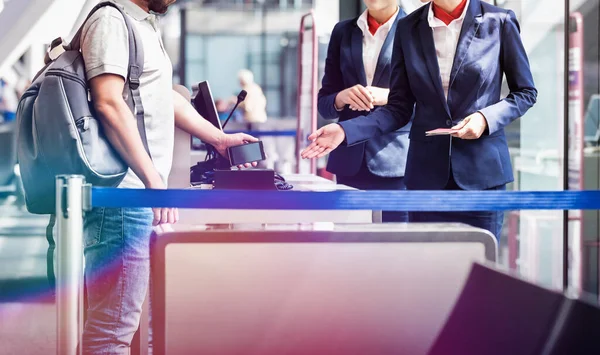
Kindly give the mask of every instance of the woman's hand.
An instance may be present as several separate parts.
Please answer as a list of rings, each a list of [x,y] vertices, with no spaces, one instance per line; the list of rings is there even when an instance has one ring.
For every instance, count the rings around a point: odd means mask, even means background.
[[[305,149],[301,153],[301,157],[304,159],[320,158],[328,154],[342,143],[345,138],[345,133],[342,127],[338,123],[329,124],[312,133],[312,134],[307,138],[313,142]]]
[[[452,135],[454,137],[464,139],[476,139],[480,138],[485,131],[487,127],[487,122],[484,116],[479,111],[467,117],[458,124],[451,128],[460,130]]]
[[[389,89],[377,87],[370,86],[366,88],[369,90],[372,95],[374,99],[374,105],[377,106],[382,106],[387,104],[388,100],[388,96],[390,91]]]
[[[369,111],[374,108],[373,104],[374,100],[373,96],[366,88],[361,85],[356,85],[338,93],[335,99],[335,108],[340,111],[345,105],[349,105],[352,110]]]
[[[373,99],[373,106],[381,106],[386,105],[388,101],[389,89],[376,87],[372,86],[369,86],[365,88],[368,90],[371,95]],[[355,111],[359,109],[358,108],[350,104],[350,108]]]

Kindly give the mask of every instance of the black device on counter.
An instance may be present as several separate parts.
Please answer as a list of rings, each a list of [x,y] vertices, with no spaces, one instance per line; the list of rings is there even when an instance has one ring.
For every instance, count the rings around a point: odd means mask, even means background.
[[[275,174],[273,170],[269,169],[263,169],[225,170],[217,170],[214,171],[214,189],[245,190],[277,190],[275,183]]]
[[[243,164],[261,161],[266,159],[266,158],[262,141],[252,142],[245,144],[231,147],[227,149],[228,153],[228,157],[230,162],[232,166],[238,166]]]

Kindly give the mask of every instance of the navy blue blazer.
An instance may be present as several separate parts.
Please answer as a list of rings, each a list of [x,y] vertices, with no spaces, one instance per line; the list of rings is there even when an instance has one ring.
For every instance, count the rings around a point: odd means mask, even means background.
[[[358,84],[367,86],[366,76],[363,61],[363,34],[357,23],[358,18],[339,22],[333,30],[329,44],[322,87],[318,95],[318,111],[324,119],[332,119],[339,118],[339,122],[348,121],[365,113],[352,111],[347,105],[342,111],[337,111],[334,106],[335,98],[340,91]],[[365,159],[368,169],[375,175],[385,177],[400,177],[404,175],[409,142],[408,140],[409,126],[405,126],[397,131],[351,146],[340,146],[331,153],[328,161],[327,170],[332,173],[342,176],[351,176],[356,175]],[[372,86],[389,88],[393,45],[398,21],[407,15],[401,8],[395,21],[382,47],[374,75]]]
[[[423,6],[399,22],[395,39],[391,86],[388,105],[368,115],[340,123],[346,134],[346,144],[350,146],[395,130],[408,124],[414,109],[414,118],[410,135],[411,143],[407,160],[405,183],[409,189],[442,189],[446,186],[451,170],[458,186],[466,190],[480,190],[500,186],[513,181],[513,175],[504,127],[521,116],[535,104],[537,95],[525,50],[520,37],[520,29],[514,13],[491,5],[479,0],[471,0],[460,35],[450,78],[450,85],[447,101],[444,95],[432,32],[427,19],[430,4]],[[487,120],[489,130],[477,140],[464,140],[447,136],[425,137],[425,131],[443,127],[451,127],[475,112],[481,112]],[[505,74],[510,92],[506,98],[501,99],[502,75]]]

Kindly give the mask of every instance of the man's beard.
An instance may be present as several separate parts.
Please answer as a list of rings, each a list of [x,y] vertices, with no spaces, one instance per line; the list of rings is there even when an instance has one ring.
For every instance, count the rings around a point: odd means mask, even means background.
[[[160,14],[165,14],[167,11],[169,6],[173,4],[176,0],[148,0],[148,4],[149,10],[155,13]]]

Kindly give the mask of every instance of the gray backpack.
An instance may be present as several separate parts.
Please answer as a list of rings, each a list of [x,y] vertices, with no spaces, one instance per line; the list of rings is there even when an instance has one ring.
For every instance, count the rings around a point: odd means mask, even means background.
[[[55,207],[55,176],[65,174],[74,174],[83,175],[87,182],[95,186],[116,186],[124,177],[129,167],[111,146],[104,134],[90,99],[83,57],[79,50],[82,25],[63,54],[45,66],[36,76],[32,84],[25,92],[20,100],[17,111],[18,139],[17,152],[28,212],[39,214],[53,214]],[[130,51],[127,84],[131,92],[127,96],[129,106],[136,116],[139,130],[148,152],[145,136],[144,121],[144,113],[139,91],[140,76],[143,70],[144,57],[141,41],[137,40],[136,29],[118,6],[111,2],[103,2],[95,7],[88,16],[104,6],[111,6],[119,10],[124,16],[129,35],[129,45]]]
[[[47,230],[47,237],[50,247],[48,251],[48,276],[52,285],[54,279],[52,258],[54,250],[54,241],[52,237],[55,208],[55,179],[56,175],[71,174],[84,175],[86,182],[96,186],[113,187],[118,185],[127,172],[128,167],[109,143],[96,116],[93,105],[90,100],[84,60],[80,50],[80,41],[83,24],[70,43],[59,57],[47,64],[35,77],[32,84],[21,97],[16,114],[18,135],[17,152],[27,209],[30,213],[41,214],[52,214]],[[101,7],[110,6],[116,8],[124,17],[129,36],[129,68],[126,86],[130,87],[127,103],[136,117],[138,129],[148,153],[144,124],[144,113],[139,91],[140,77],[143,70],[144,57],[142,45],[134,27],[128,18],[118,6],[111,2],[103,2],[94,7],[87,19]]]

